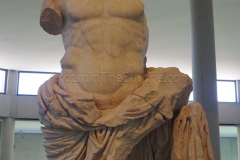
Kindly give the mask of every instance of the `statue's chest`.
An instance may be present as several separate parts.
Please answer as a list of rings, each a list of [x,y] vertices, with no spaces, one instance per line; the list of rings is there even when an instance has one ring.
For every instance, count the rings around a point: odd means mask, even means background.
[[[65,16],[70,17],[74,19],[82,20],[92,18],[106,16],[110,16],[128,18],[133,18],[141,16],[143,14],[144,6],[141,0],[61,0],[60,6],[62,11]]]

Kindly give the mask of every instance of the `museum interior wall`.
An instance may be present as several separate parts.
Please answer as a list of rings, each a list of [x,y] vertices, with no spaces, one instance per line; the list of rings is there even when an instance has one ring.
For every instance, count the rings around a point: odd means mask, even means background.
[[[36,134],[24,133],[26,134],[15,133],[15,137],[14,144],[15,144],[14,149],[14,160],[46,160],[46,158],[44,148],[42,144],[44,140],[43,138],[43,134],[35,133]],[[238,160],[237,157],[238,153],[237,152],[237,138],[235,137],[222,137],[220,138],[221,156],[222,160]]]

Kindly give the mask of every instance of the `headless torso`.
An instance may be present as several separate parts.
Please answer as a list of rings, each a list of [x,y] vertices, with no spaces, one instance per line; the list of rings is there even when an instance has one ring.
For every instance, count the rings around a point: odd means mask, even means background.
[[[40,122],[45,125],[42,129],[45,140],[44,145],[48,159],[64,160],[68,159],[91,160],[129,159],[133,160],[174,159],[184,159],[198,156],[204,159],[213,160],[208,127],[205,114],[200,104],[194,103],[186,106],[192,87],[192,80],[175,68],[159,68],[148,71],[149,75],[178,75],[187,79],[184,83],[154,83],[155,77],[149,76],[144,84],[142,75],[145,69],[144,62],[148,41],[148,30],[141,0],[44,0],[40,22],[44,30],[51,34],[62,34],[64,44],[66,52],[61,61],[62,69],[60,79],[57,74],[40,87],[38,95]],[[174,120],[173,115],[177,113],[181,109],[179,116]],[[99,75],[99,80],[92,80]],[[114,79],[110,79],[111,74]],[[134,76],[138,76],[137,81]]]
[[[148,29],[146,24],[146,20],[144,12],[144,4],[139,0],[61,0],[56,3],[62,15],[62,36],[66,52],[61,61],[62,70],[59,85],[68,92],[73,93],[83,93],[87,92],[93,94],[95,98],[96,106],[101,109],[115,108],[126,96],[133,93],[134,90],[142,85],[143,81],[144,67],[145,69],[144,60],[148,43]]]

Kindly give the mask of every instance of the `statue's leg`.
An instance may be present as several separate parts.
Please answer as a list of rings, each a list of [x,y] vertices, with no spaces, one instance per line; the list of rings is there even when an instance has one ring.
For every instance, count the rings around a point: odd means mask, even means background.
[[[152,131],[158,128],[162,125],[166,123],[166,122],[161,114],[160,114],[154,110],[146,116],[130,122],[124,125],[120,126],[119,127],[112,146],[107,154],[107,160],[110,160],[114,159],[119,160],[150,160],[155,160],[150,158],[147,154],[148,150],[144,151],[146,153],[141,153],[142,157],[139,153],[141,148],[141,150],[147,149],[148,145],[142,146],[141,145],[141,144],[144,138],[145,137]],[[159,131],[155,132],[156,133],[163,133],[161,135],[165,134],[160,130],[164,130],[169,128],[161,128]],[[137,149],[133,149],[135,145],[138,149],[138,151],[135,150]],[[137,158],[139,157],[143,158],[141,159]],[[150,140],[153,141],[153,139]],[[159,141],[161,141],[160,138]],[[165,141],[162,142],[165,143]]]
[[[171,132],[172,134],[172,130],[171,125],[172,121],[170,120],[169,120],[158,128],[154,130],[142,139],[133,149],[131,153],[128,157],[127,160],[169,160],[171,155],[172,137]]]

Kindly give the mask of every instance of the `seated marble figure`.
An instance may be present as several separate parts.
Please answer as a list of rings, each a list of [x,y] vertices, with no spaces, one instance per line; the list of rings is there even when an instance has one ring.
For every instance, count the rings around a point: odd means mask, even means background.
[[[39,89],[38,95],[40,122],[45,125],[42,129],[45,140],[44,145],[48,160],[119,160],[129,159],[136,160],[172,159],[186,159],[186,155],[194,154],[193,148],[185,149],[187,153],[181,154],[182,148],[176,147],[175,143],[179,144],[176,133],[180,135],[189,132],[172,128],[173,122],[184,127],[188,121],[191,129],[196,131],[196,134],[189,133],[190,138],[200,137],[201,141],[196,142],[205,145],[209,145],[209,136],[207,131],[202,135],[197,134],[199,129],[196,124],[207,126],[202,130],[208,130],[206,119],[200,104],[196,103],[187,105],[190,92],[192,91],[192,81],[187,75],[182,73],[176,68],[146,68],[146,54],[148,46],[148,30],[144,8],[144,4],[139,0],[44,0],[41,11],[40,25],[48,33],[54,35],[61,34],[66,52],[61,60],[62,71],[44,83]],[[212,159],[211,147],[199,148],[199,152],[205,157]],[[182,141],[187,142],[189,137],[184,137]],[[201,123],[198,119],[204,119]],[[139,148],[143,151],[139,154]]]

